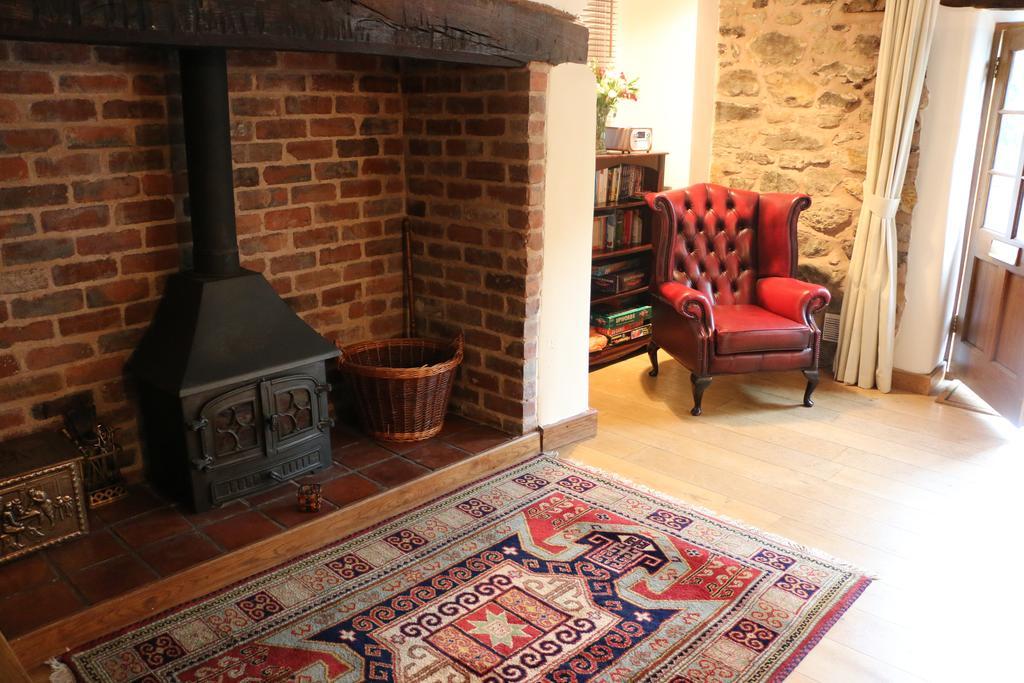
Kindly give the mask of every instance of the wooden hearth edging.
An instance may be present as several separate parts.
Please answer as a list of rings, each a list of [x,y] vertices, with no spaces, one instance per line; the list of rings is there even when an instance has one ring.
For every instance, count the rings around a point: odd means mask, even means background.
[[[38,668],[48,658],[59,655],[67,650],[179,605],[199,598],[269,569],[422,504],[445,492],[461,487],[492,472],[511,466],[540,452],[540,434],[533,432],[399,486],[284,531],[279,534],[99,604],[15,639],[10,645],[22,664],[30,670]]]
[[[109,0],[98,3],[81,3],[64,0],[0,0],[0,39],[69,42],[120,45],[158,45],[168,47],[210,47],[234,49],[266,49],[323,52],[355,52],[505,66],[523,65],[531,61],[585,63],[588,54],[588,31],[570,15],[545,5],[519,0],[288,0],[255,3],[250,0]]]
[[[541,436],[541,447],[543,451],[550,451],[592,438],[597,435],[598,415],[598,410],[591,408],[579,414],[540,428]]]

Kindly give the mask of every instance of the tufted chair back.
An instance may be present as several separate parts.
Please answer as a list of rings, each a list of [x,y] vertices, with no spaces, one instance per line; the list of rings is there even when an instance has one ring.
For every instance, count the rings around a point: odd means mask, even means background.
[[[655,213],[654,245],[656,250],[655,277],[656,282],[676,281],[703,293],[715,304],[755,304],[757,277],[772,275],[790,276],[795,269],[795,215],[790,226],[768,226],[763,230],[759,193],[704,183],[685,188],[647,195],[647,201]],[[773,251],[784,249],[787,255],[783,264]],[[767,261],[767,272],[761,272],[761,261]]]

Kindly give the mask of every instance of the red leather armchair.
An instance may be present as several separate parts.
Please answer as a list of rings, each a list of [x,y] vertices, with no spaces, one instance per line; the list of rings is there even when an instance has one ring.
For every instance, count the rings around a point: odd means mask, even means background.
[[[654,214],[655,261],[651,287],[653,298],[653,329],[648,351],[652,364],[651,377],[658,376],[658,348],[663,349],[691,371],[694,405],[691,414],[700,416],[702,396],[714,375],[763,371],[802,370],[807,382],[803,405],[812,406],[812,394],[819,381],[818,368],[821,335],[813,314],[829,304],[830,294],[826,288],[794,279],[797,267],[797,225],[799,213],[811,205],[810,196],[799,194],[764,194],[709,184],[701,184],[645,196]]]

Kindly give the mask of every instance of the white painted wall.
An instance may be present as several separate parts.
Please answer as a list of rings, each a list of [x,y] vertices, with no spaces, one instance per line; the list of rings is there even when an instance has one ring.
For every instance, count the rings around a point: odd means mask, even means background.
[[[718,0],[631,0],[618,3],[617,67],[631,77],[639,77],[638,102],[623,102],[611,125],[652,127],[655,150],[669,152],[666,163],[666,185],[678,187],[707,179],[710,163],[718,16]]]
[[[965,8],[940,7],[926,79],[930,101],[922,116],[920,148],[921,152],[917,182],[918,200],[913,213],[906,288],[906,305],[896,338],[894,366],[904,371],[921,374],[930,373],[942,360],[949,322],[953,314],[955,291],[965,230],[986,80],[986,71],[995,24],[999,22],[1024,20],[1024,12],[997,12]]]
[[[578,16],[580,15],[587,4],[587,0],[538,0],[540,4],[545,4]]]
[[[588,409],[588,359],[589,289],[593,200],[594,148],[596,104],[594,76],[586,65],[563,64],[552,68],[549,74],[547,97],[544,244],[539,330],[538,377],[538,415],[540,426],[548,425],[579,414]]]

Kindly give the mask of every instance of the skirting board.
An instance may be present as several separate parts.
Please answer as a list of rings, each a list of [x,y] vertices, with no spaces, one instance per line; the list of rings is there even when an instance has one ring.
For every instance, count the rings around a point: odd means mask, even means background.
[[[317,549],[367,527],[406,511],[495,471],[511,466],[540,452],[540,435],[532,432],[482,453],[280,533],[276,535],[99,604],[19,637],[10,643],[21,664],[32,671],[45,660],[74,647],[186,602],[191,601]]]
[[[545,451],[551,451],[581,441],[594,437],[597,433],[598,412],[593,408],[574,416],[540,428],[541,436],[541,448]]]
[[[925,374],[913,373],[894,368],[892,372],[892,389],[916,394],[931,395],[945,377],[944,365],[940,364],[931,373]]]

